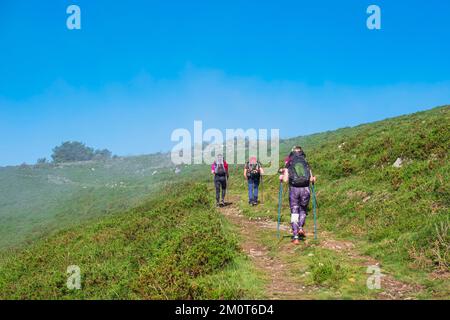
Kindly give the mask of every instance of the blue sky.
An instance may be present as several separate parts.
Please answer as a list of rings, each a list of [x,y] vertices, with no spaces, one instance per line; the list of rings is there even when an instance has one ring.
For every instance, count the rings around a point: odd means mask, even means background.
[[[98,148],[108,148],[120,156],[170,150],[175,143],[170,141],[170,133],[177,128],[193,129],[193,120],[203,120],[205,128],[279,128],[281,137],[289,137],[372,121],[450,103],[450,2],[441,0],[415,1],[348,0],[344,1],[109,1],[75,0],[46,1],[2,0],[0,6],[0,165],[36,162],[37,157],[50,157],[52,147],[66,140],[79,140]],[[366,8],[371,4],[379,4],[382,14],[382,29],[373,31],[366,29]],[[81,7],[82,30],[68,30],[66,26],[66,9],[71,3]],[[300,121],[291,121],[293,113]]]

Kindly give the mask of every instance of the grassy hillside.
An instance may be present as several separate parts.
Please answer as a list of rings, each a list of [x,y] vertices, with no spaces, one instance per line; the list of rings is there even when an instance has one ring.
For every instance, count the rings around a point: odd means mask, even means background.
[[[235,231],[212,206],[213,196],[209,171],[206,166],[187,166],[177,176],[164,155],[113,160],[105,163],[85,163],[57,166],[0,168],[0,247],[4,256],[0,260],[0,298],[252,298],[261,296],[261,278],[248,260],[240,252]],[[417,284],[425,288],[424,298],[449,297],[450,189],[449,183],[450,107],[446,106],[427,111],[354,127],[281,141],[281,160],[295,143],[303,146],[318,181],[316,185],[319,208],[319,228],[356,244],[363,252],[382,262],[382,268],[406,282]],[[241,198],[240,206],[245,216],[277,219],[278,176],[264,177],[264,205],[249,207],[246,203],[246,185],[240,168],[232,170],[230,191]],[[338,291],[334,278],[344,266],[332,261],[348,261],[348,257],[338,257],[322,249],[313,251],[315,259],[328,268],[326,272],[315,263],[311,263],[312,280]],[[67,265],[80,265],[83,279],[83,291],[68,291],[65,286]],[[301,265],[306,258],[300,250],[298,255],[288,255],[293,265]],[[287,224],[289,220],[287,193],[285,188],[282,220]],[[364,280],[364,271],[348,264],[347,273],[358,272],[356,278]],[[266,244],[276,251],[271,234]],[[397,158],[403,159],[401,167],[392,167]],[[322,297],[343,297],[340,292]],[[306,227],[311,229],[311,216]]]
[[[249,264],[239,252],[236,238],[220,214],[214,210],[205,184],[183,183],[179,185],[167,187],[156,196],[138,207],[123,214],[105,218],[98,222],[77,227],[67,230],[45,240],[40,241],[17,254],[11,255],[0,265],[0,299],[182,299],[212,299],[222,298],[237,299],[245,296],[258,297],[258,282]],[[67,290],[66,285],[67,276],[66,269],[70,265],[80,266],[83,286],[83,290]]]
[[[443,274],[448,274],[450,263],[450,165],[449,161],[450,141],[450,106],[444,106],[427,111],[349,128],[286,140],[281,147],[283,159],[294,144],[303,146],[318,181],[316,186],[319,208],[319,225],[322,230],[328,230],[343,238],[360,242],[366,253],[382,261],[386,269],[393,270],[408,280],[421,283],[430,288],[430,293],[439,296],[450,295],[450,283]],[[257,209],[251,208],[243,202],[241,207],[247,216],[276,218],[279,184],[276,177],[266,177],[264,184],[265,204]],[[233,180],[233,189],[245,199],[246,189],[245,182],[238,178]],[[288,198],[284,193],[283,220],[289,222]],[[397,158],[404,159],[401,168],[392,167]],[[311,216],[307,227],[312,228]]]
[[[0,168],[0,252],[6,249],[16,248],[56,231],[93,219],[121,212],[138,205],[154,192],[162,188],[167,182],[176,180],[180,181],[189,179],[198,168],[182,168],[181,174],[175,174],[168,154],[153,155],[113,159],[105,162],[101,161],[93,161],[52,165],[42,165],[10,167]]]
[[[371,253],[390,256],[395,256],[402,260],[406,259],[411,265],[428,270],[439,269],[448,270],[450,260],[449,251],[450,235],[449,231],[450,193],[450,108],[449,106],[353,128],[340,130],[331,134],[327,134],[323,141],[310,148],[310,160],[322,182],[318,186],[321,206],[326,209],[321,221],[325,227],[335,229],[344,236],[362,237],[372,243]],[[401,158],[404,162],[401,168],[392,167],[397,158]]]

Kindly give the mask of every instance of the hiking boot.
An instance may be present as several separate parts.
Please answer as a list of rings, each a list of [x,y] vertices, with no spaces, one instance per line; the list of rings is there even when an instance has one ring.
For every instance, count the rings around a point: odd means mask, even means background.
[[[306,234],[304,230],[303,229],[299,229],[298,234],[299,237],[306,237]]]
[[[223,199],[220,203],[221,206],[225,206],[225,203]]]
[[[216,207],[220,207],[220,203],[218,202],[216,202]]]

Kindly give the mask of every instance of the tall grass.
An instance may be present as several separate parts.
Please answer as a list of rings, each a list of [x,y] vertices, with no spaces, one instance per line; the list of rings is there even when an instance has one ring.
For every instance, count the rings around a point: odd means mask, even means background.
[[[226,228],[224,218],[212,207],[205,184],[192,183],[169,187],[149,201],[123,215],[116,215],[92,224],[87,224],[61,232],[10,256],[0,264],[0,298],[5,299],[172,299],[227,298],[235,299],[257,293],[255,284],[251,285],[254,291],[249,293],[244,283],[238,284],[239,276],[232,271],[237,269],[244,274],[251,274],[250,267],[240,255],[235,236]],[[81,271],[82,289],[70,291],[66,285],[67,277],[66,270],[69,265],[78,265]]]

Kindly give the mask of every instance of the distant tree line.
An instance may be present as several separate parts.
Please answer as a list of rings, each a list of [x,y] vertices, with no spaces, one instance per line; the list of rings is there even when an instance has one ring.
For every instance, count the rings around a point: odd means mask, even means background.
[[[112,158],[112,153],[107,149],[94,149],[85,145],[84,143],[76,141],[67,141],[52,149],[53,152],[51,156],[54,163],[76,162],[80,161],[97,160],[106,160]],[[49,161],[45,158],[41,158],[37,160],[37,164],[45,164]]]

